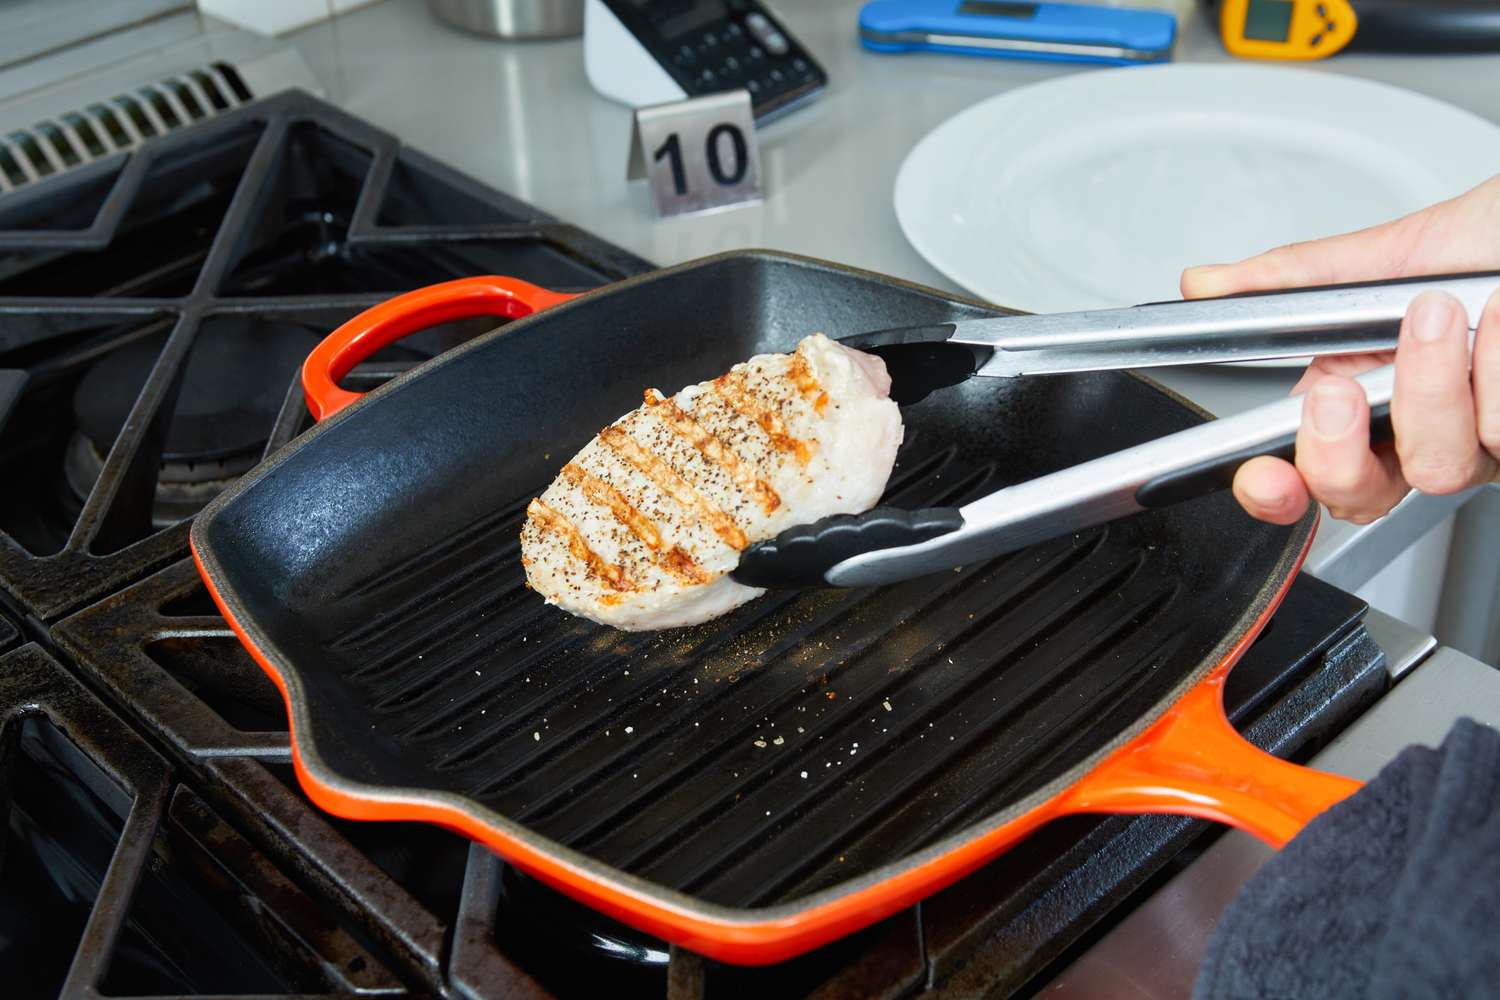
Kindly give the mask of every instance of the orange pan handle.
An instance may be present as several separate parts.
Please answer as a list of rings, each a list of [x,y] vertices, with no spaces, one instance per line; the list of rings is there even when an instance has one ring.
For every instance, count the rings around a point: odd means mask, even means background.
[[[1120,749],[1066,793],[1060,805],[1063,812],[1165,813],[1212,819],[1241,829],[1279,849],[1314,818],[1362,787],[1362,782],[1283,761],[1253,746],[1234,730],[1223,710],[1223,689],[1229,668],[1221,667],[1191,690],[1150,729]]]
[[[379,350],[408,335],[445,322],[481,316],[519,318],[574,298],[574,294],[554,292],[517,279],[497,276],[477,276],[423,287],[396,297],[360,313],[336,329],[310,353],[301,371],[306,404],[315,419],[321,421],[360,399],[363,394],[339,388],[337,382],[353,368]]]

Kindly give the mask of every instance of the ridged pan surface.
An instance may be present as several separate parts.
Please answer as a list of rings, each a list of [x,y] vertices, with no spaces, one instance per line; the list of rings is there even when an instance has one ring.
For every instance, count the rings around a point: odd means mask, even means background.
[[[250,638],[297,679],[307,725],[296,735],[303,756],[349,785],[458,794],[482,817],[502,817],[542,847],[563,845],[601,865],[711,904],[740,908],[787,903],[869,873],[975,825],[1024,808],[1103,749],[1142,729],[1190,682],[1215,665],[1261,611],[1309,530],[1255,524],[1225,495],[1151,513],[954,572],[871,590],[773,593],[714,623],[655,634],[628,634],[589,624],[549,607],[525,587],[517,543],[525,506],[575,450],[654,386],[671,393],[759,352],[786,350],[815,329],[835,335],[978,314],[979,307],[875,276],[776,254],[727,255],[633,280],[534,316],[421,368],[311,432],[225,497],[198,524],[195,547],[209,555]],[[1023,380],[974,379],[905,411],[907,438],[886,500],[902,506],[949,504],[1198,422],[1203,416],[1144,379],[1116,372]]]

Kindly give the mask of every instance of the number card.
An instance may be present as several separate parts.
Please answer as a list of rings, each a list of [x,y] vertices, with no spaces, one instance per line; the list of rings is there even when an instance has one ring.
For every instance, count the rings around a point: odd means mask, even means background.
[[[735,90],[635,110],[627,175],[629,179],[649,178],[658,218],[718,209],[761,200],[760,161],[750,98],[746,90]]]

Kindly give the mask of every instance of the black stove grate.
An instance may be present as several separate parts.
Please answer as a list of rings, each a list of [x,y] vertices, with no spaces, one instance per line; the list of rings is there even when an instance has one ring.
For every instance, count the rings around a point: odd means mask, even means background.
[[[0,600],[21,614],[20,627],[0,616],[0,912],[0,979],[14,995],[198,996],[212,994],[631,998],[1002,996],[1023,992],[1203,841],[1208,824],[1164,817],[1074,818],[1048,827],[958,886],[853,937],[777,967],[742,970],[704,961],[591,914],[453,834],[420,825],[341,822],[314,809],[296,787],[280,695],[233,638],[184,555],[193,504],[309,426],[293,367],[301,347],[362,308],[412,286],[489,270],[578,290],[646,269],[647,263],[459,175],[320,101],[295,92],[263,101],[0,199]],[[1384,690],[1383,659],[1358,624],[1359,601],[1305,578],[1231,679],[1235,716],[1257,742],[1284,755],[1305,756]],[[491,325],[483,322],[418,334],[348,379],[365,389]],[[204,383],[253,370],[225,390]],[[247,344],[272,348],[247,365]]]
[[[0,882],[0,926],[7,946],[0,950],[0,974],[11,996],[83,995],[87,991],[116,996],[268,993],[404,992],[405,983],[324,904],[312,898],[259,853],[190,788],[179,782],[177,769],[130,729],[39,646],[28,645],[0,659],[0,771],[6,819]]]
[[[304,93],[289,91],[0,199],[0,412],[9,415],[0,431],[0,582],[32,614],[51,619],[181,555],[186,550],[187,518],[272,446],[270,420],[306,349],[354,313],[409,288],[479,273],[512,273],[561,290],[582,290],[649,268],[639,259],[457,173]],[[418,361],[496,324],[485,321],[444,327],[408,339],[385,356]],[[242,377],[250,356],[265,372],[258,384]]]

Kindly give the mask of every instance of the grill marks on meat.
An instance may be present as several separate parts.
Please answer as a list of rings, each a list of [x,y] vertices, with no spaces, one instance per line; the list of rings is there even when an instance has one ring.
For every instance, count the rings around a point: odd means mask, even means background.
[[[632,504],[628,498],[611,484],[588,472],[576,464],[570,463],[561,470],[563,478],[577,486],[585,497],[596,504],[607,507],[621,525],[643,543],[656,562],[680,581],[690,584],[706,583],[710,578],[698,565],[692,556],[679,546],[664,547],[661,533],[653,522]]]
[[[574,456],[551,486],[529,507],[521,541],[529,584],[546,599],[576,614],[627,629],[672,627],[714,618],[760,593],[728,577],[746,547],[791,525],[831,514],[869,509],[884,490],[901,437],[899,411],[885,395],[880,363],[813,334],[791,355],[759,355],[718,378],[689,387],[670,398],[648,389],[642,406],[614,422]]]
[[[748,544],[746,536],[731,517],[706,499],[670,465],[657,454],[645,447],[618,425],[613,425],[600,433],[599,438],[633,467],[647,476],[686,513],[707,523],[724,542],[737,550],[743,550]]]
[[[750,494],[767,514],[775,510],[781,505],[780,497],[769,483],[758,477],[748,463],[741,461],[734,451],[682,409],[675,400],[665,398],[657,390],[647,390],[646,403],[648,407],[660,407],[658,414],[672,431],[678,434],[699,451],[705,460],[723,468],[737,487]]]
[[[609,563],[592,550],[586,541],[569,519],[545,504],[539,499],[535,499],[527,506],[529,523],[537,525],[542,531],[554,534],[562,538],[573,558],[583,565],[588,575],[598,578],[616,591],[634,590],[635,585],[622,567]]]
[[[713,381],[714,388],[736,412],[753,421],[762,429],[774,447],[792,454],[803,467],[810,461],[815,449],[815,443],[799,440],[788,433],[778,397],[786,394],[777,391],[779,379],[772,379],[763,374],[738,368]],[[796,365],[789,365],[786,375],[791,375]],[[800,391],[800,384],[795,381],[791,384]]]
[[[804,356],[799,353],[793,355],[788,374],[800,394],[805,398],[811,398],[816,412],[820,415],[824,413],[829,402],[828,394],[824,391],[811,371],[811,367]]]

